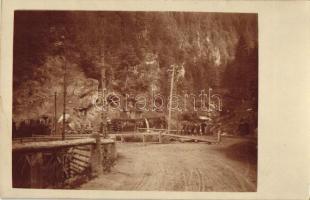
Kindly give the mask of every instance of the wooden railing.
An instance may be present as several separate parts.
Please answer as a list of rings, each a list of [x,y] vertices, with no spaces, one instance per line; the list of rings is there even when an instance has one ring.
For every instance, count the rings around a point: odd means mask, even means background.
[[[184,133],[180,130],[170,130],[168,134],[167,129],[146,128],[139,128],[138,127],[137,132],[127,133],[111,134],[111,136],[117,137],[121,137],[121,142],[124,142],[126,137],[133,137],[135,136],[142,137],[142,142],[145,143],[146,141],[146,137],[149,136],[158,136],[158,142],[161,143],[162,139],[161,138],[165,136],[167,137],[174,138],[178,138],[182,140],[183,141],[188,140],[204,142],[211,144],[211,143],[216,144],[221,142],[221,135],[219,131],[216,135],[215,135],[211,137],[201,137],[198,135],[184,135]]]
[[[44,138],[36,138],[37,141],[22,142],[18,141],[13,142],[13,146],[12,150],[13,154],[13,187],[22,188],[61,188],[70,187],[82,177],[88,179],[100,175],[111,166],[116,158],[116,150],[115,141],[111,139],[103,139],[97,133],[91,137],[79,138],[71,138],[67,140],[43,141],[38,140]]]

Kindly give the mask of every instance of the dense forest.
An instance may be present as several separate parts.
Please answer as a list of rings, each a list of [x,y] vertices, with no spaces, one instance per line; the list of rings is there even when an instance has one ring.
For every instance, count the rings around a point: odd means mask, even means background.
[[[223,108],[220,114],[222,123],[231,129],[244,117],[255,128],[257,121],[258,81],[258,23],[256,14],[177,12],[128,12],[42,11],[16,11],[14,18],[13,105],[13,119],[16,123],[45,116],[53,118],[54,112],[54,94],[57,93],[57,107],[58,119],[62,112],[63,105],[63,83],[64,65],[67,69],[67,111],[77,124],[86,123],[92,124],[98,116],[93,112],[89,111],[86,119],[80,116],[80,111],[89,109],[92,105],[92,97],[97,94],[103,69],[105,69],[105,85],[108,91],[112,91],[123,96],[128,95],[150,94],[153,90],[168,98],[170,90],[171,69],[174,65],[176,72],[174,82],[175,88],[173,92],[180,95],[187,93],[199,94],[201,90],[207,90],[211,88],[221,96]],[[187,116],[205,114],[188,112],[173,115],[174,120]],[[150,113],[138,113],[140,117]],[[167,110],[158,114],[167,115]],[[120,113],[114,114],[115,117],[120,117]]]

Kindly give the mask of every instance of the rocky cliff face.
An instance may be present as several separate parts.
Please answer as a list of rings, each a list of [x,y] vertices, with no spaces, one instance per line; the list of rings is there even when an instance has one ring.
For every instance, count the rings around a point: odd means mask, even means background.
[[[98,97],[98,80],[87,78],[78,66],[69,62],[65,63],[60,57],[48,57],[43,65],[39,67],[37,71],[41,71],[48,75],[46,79],[40,84],[40,80],[28,80],[18,88],[14,90],[14,95],[13,120],[17,123],[17,127],[23,121],[32,119],[37,120],[47,116],[50,120],[51,126],[55,116],[55,107],[56,105],[57,119],[58,123],[63,122],[59,119],[62,118],[63,108],[63,65],[67,64],[67,86],[66,109],[66,113],[70,116],[68,122],[71,129],[77,130],[94,126],[96,121],[99,117],[98,110],[94,108],[95,99]],[[55,92],[56,94],[56,103],[55,100]]]

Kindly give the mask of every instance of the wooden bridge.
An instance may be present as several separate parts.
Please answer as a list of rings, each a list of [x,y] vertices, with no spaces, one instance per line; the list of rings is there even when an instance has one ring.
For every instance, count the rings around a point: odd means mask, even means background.
[[[60,136],[36,136],[29,138],[17,139],[13,140],[12,152],[13,164],[13,187],[20,188],[68,188],[72,187],[79,182],[84,181],[90,178],[95,177],[110,169],[117,156],[115,141],[111,139],[102,138],[98,133],[93,135],[81,136],[70,136],[65,140],[61,140]]]

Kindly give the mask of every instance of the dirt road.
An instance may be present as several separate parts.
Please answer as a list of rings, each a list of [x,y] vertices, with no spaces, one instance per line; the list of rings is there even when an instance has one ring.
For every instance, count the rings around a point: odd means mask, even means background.
[[[129,190],[164,191],[256,191],[256,145],[251,142],[238,139],[224,139],[222,143],[217,145],[209,145],[201,143],[184,143],[158,144],[126,143],[117,145],[119,156],[116,166],[112,170],[112,172],[92,180],[82,185],[79,189]]]

